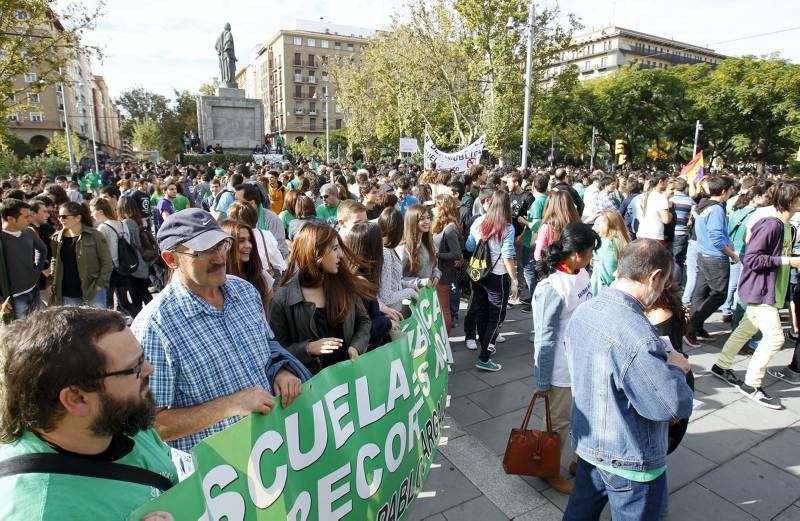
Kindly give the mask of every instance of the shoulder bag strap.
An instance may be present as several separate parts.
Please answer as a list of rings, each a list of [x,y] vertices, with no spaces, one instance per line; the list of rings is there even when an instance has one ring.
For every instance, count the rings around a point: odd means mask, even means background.
[[[270,259],[269,254],[265,240],[263,235],[263,231],[259,230],[254,230],[254,234],[257,231],[261,239],[262,245],[264,249],[265,256],[267,260],[268,265],[268,269],[269,271],[273,271],[274,269]]]
[[[58,453],[35,453],[13,457],[4,461],[0,462],[0,478],[17,474],[40,473],[74,475],[136,483],[157,488],[164,492],[174,485],[169,479],[155,472],[142,468],[124,464],[86,459]]]

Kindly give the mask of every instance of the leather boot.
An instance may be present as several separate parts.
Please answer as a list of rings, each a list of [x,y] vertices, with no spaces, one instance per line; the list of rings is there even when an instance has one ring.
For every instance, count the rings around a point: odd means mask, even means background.
[[[555,490],[564,494],[570,494],[573,488],[573,483],[559,475],[553,477],[545,478],[545,481]]]

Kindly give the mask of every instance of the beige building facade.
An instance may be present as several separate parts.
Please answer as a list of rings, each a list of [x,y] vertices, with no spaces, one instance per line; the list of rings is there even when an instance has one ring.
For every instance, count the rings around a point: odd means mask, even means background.
[[[675,65],[705,63],[714,66],[727,57],[712,49],[615,26],[609,26],[577,34],[574,39],[575,48],[562,54],[560,62],[549,71],[554,74],[574,65],[578,68],[580,81],[609,75],[630,64],[635,64],[643,68],[667,68]]]
[[[301,139],[324,139],[326,123],[329,119],[329,130],[342,129],[345,124],[345,118],[336,101],[336,91],[332,76],[334,68],[337,64],[356,65],[363,48],[373,31],[360,28],[298,20],[296,29],[280,31],[264,45],[257,48],[253,62],[241,69],[237,75],[237,84],[246,91],[246,97],[261,99],[265,109],[265,131],[274,146],[279,135],[282,144],[286,144]]]
[[[119,111],[110,97],[106,83],[102,76],[93,76],[89,59],[85,54],[79,53],[62,72],[64,82],[47,84],[40,77],[36,64],[32,63],[29,71],[14,79],[15,90],[19,92],[14,98],[16,109],[6,116],[9,131],[20,139],[25,141],[37,152],[43,152],[55,134],[64,134],[67,126],[86,142],[86,149],[92,154],[92,132],[93,128],[99,153],[112,157],[118,156],[121,149],[119,130]],[[49,27],[43,27],[42,32],[64,30],[54,18]],[[92,107],[97,108],[92,119]]]

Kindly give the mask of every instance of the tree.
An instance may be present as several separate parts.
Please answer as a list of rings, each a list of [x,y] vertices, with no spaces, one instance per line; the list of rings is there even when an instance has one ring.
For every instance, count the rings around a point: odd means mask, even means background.
[[[99,49],[81,45],[81,37],[88,30],[94,27],[103,7],[103,2],[99,2],[93,10],[77,0],[66,0],[57,2],[50,0],[0,0],[0,80],[0,135],[7,126],[7,115],[27,109],[27,94],[40,93],[48,86],[65,80],[63,73],[80,53],[89,56],[99,56]],[[26,74],[36,74],[32,81],[21,81]]]
[[[409,0],[407,21],[394,20],[390,31],[377,33],[365,48],[357,66],[346,60],[333,70],[340,104],[344,108],[347,121],[347,136],[352,148],[360,148],[370,156],[381,147],[397,151],[400,136],[414,136],[420,139],[425,131],[430,133],[440,147],[461,147],[486,132],[490,151],[501,156],[517,146],[521,139],[522,115],[522,91],[525,54],[525,35],[520,27],[527,19],[527,2],[520,0]],[[555,13],[544,10],[536,20],[535,66],[537,70],[545,70],[568,44],[576,24],[571,17],[567,28],[555,23]],[[509,17],[517,24],[511,31],[505,27]]]
[[[194,95],[187,90],[181,91],[175,90],[175,98],[170,107],[163,116],[160,127],[162,139],[162,143],[159,149],[164,157],[170,157],[178,153],[183,150],[182,136],[185,131],[193,131],[197,134],[197,107]]]
[[[116,101],[128,115],[120,130],[120,134],[126,138],[132,138],[135,123],[141,123],[148,119],[157,123],[161,123],[169,109],[170,100],[164,96],[156,93],[150,92],[141,87],[136,87],[122,93]]]
[[[140,151],[160,151],[161,143],[161,132],[158,123],[150,118],[143,121],[138,121],[133,123],[132,128],[132,141],[135,148]]]
[[[69,151],[70,145],[72,150],[72,156],[76,164],[83,158],[87,156],[87,149],[86,142],[81,139],[74,130],[70,130],[70,142],[68,147],[66,135],[58,132],[54,133],[49,142],[45,150],[46,155],[56,157],[68,162],[69,160]]]
[[[217,96],[217,91],[220,85],[220,80],[216,77],[212,77],[210,82],[202,84],[199,88],[199,94],[206,96]]]

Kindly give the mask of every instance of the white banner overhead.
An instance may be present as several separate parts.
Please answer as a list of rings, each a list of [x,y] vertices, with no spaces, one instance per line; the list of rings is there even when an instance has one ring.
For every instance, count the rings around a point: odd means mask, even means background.
[[[456,172],[464,172],[471,166],[479,162],[486,140],[486,135],[482,136],[474,142],[463,149],[459,151],[451,153],[441,152],[435,145],[431,137],[426,132],[425,136],[424,153],[424,164],[425,168],[430,168],[432,162],[436,164],[436,168],[442,170],[448,170]]]

